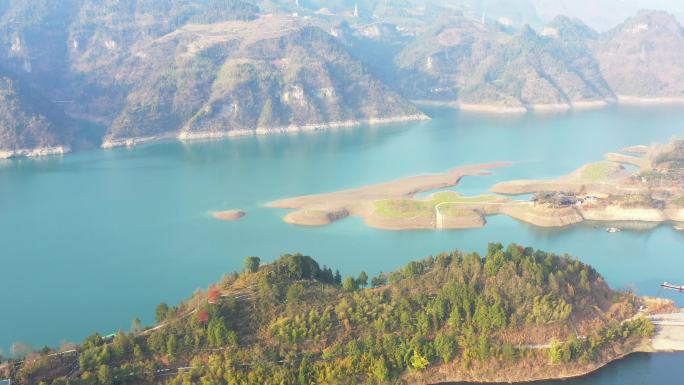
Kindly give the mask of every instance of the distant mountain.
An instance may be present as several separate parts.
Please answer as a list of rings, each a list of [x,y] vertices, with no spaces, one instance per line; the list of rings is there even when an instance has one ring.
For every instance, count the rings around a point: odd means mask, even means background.
[[[422,115],[415,107],[368,74],[363,65],[354,59],[336,39],[315,26],[303,26],[294,18],[283,16],[267,16],[248,22],[226,22],[219,25],[205,24],[182,28],[153,42],[145,48],[145,57],[134,59],[134,78],[127,81],[137,84],[128,95],[125,106],[111,126],[107,144],[117,144],[122,140],[168,134],[189,138],[226,136],[256,130],[263,131],[284,130],[293,127],[307,127],[351,124],[355,122],[389,119],[416,118]]]
[[[684,20],[684,2],[676,0],[555,0],[529,0],[542,20],[550,20],[559,15],[565,15],[582,20],[593,28],[605,32],[643,9],[654,9],[663,10],[673,14],[680,20]]]
[[[288,15],[264,15],[256,5],[238,0],[189,0],[112,2],[97,0],[42,0],[30,2],[11,1],[0,8],[0,64],[17,74],[17,79],[39,91],[47,100],[58,101],[65,114],[107,126],[107,132],[101,140],[105,146],[128,144],[160,137],[212,137],[268,130],[279,131],[296,127],[311,128],[426,117],[415,107],[370,74],[363,63],[350,55],[346,48],[324,30],[331,24]],[[69,143],[73,138],[55,128],[53,142]],[[17,144],[6,135],[0,141],[0,148],[14,148]],[[11,129],[25,136],[20,125]]]
[[[371,1],[267,0],[134,0],[125,2],[98,0],[13,0],[0,2],[0,65],[4,95],[0,148],[4,156],[46,153],[95,144],[107,147],[163,138],[205,138],[425,118],[409,99],[491,111],[516,112],[606,104],[619,96],[622,101],[684,100],[684,41],[681,27],[674,17],[664,12],[644,12],[601,35],[576,19],[560,16],[536,30],[519,23],[535,19],[529,0],[503,1],[470,0],[451,4],[434,0]]]
[[[578,103],[602,101],[612,97],[612,92],[602,77],[598,66],[587,45],[587,41],[596,38],[596,33],[578,21],[559,17],[539,34],[527,26],[514,33],[508,33],[501,24],[486,24],[465,18],[451,19],[418,38],[397,57],[397,65],[402,68],[403,90],[409,97],[429,100],[458,102],[462,107],[524,110],[542,108],[546,106],[570,106]],[[424,84],[435,84],[430,89]]]
[[[664,12],[642,11],[635,17],[629,19],[620,25],[601,36],[593,50],[606,80],[617,94],[633,98],[684,98],[684,38],[682,27],[672,15]]]

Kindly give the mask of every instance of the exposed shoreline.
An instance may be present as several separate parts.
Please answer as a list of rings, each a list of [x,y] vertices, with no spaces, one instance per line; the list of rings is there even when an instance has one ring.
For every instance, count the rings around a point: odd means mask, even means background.
[[[133,147],[137,145],[155,142],[178,140],[185,141],[216,140],[250,136],[319,131],[320,130],[360,126],[365,124],[376,125],[426,120],[431,118],[424,113],[384,118],[374,118],[288,126],[233,130],[229,131],[207,131],[189,132],[184,130],[156,135],[112,139],[111,137],[105,137],[100,145],[101,149],[110,149],[120,147]],[[518,105],[508,106],[500,104],[474,103],[467,103],[459,101],[411,100],[416,105],[439,107],[445,107],[470,112],[501,115],[517,115],[529,113],[555,113],[573,110],[579,111],[603,108],[612,105],[642,106],[671,105],[684,104],[684,98],[674,97],[640,97],[628,95],[617,95],[617,98],[611,98],[589,101],[573,101],[569,103],[557,103]],[[49,146],[30,149],[0,150],[0,159],[7,159],[23,157],[31,158],[54,155],[64,155],[73,151],[69,145],[62,146]]]
[[[178,132],[168,133],[152,136],[125,138],[119,139],[105,138],[101,146],[104,150],[119,147],[132,147],[139,144],[169,140],[191,141],[214,140],[228,139],[241,137],[293,133],[321,131],[330,129],[358,127],[365,124],[372,125],[381,125],[395,123],[429,120],[430,116],[422,114],[405,115],[386,118],[375,118],[355,120],[339,121],[318,124],[294,125],[267,128],[259,127],[253,130],[248,129],[244,129],[225,131],[205,131],[191,132],[184,130]]]
[[[555,375],[549,375],[547,371],[543,370],[541,375],[533,374],[525,377],[507,376],[496,376],[480,378],[473,378],[468,376],[431,380],[425,380],[412,383],[416,385],[449,385],[465,383],[472,384],[502,384],[506,383],[511,384],[531,384],[542,381],[560,381],[585,377],[591,375],[613,363],[617,362],[624,359],[633,354],[644,353],[652,353],[639,350],[634,350],[626,352],[622,352],[616,356],[611,357],[583,368],[558,368],[561,372]],[[511,371],[517,369],[514,367],[510,367]],[[443,373],[437,373],[438,376]]]
[[[425,100],[421,99],[411,101],[417,105],[440,107],[445,107],[463,111],[488,114],[507,115],[517,115],[529,113],[552,113],[563,112],[573,110],[580,111],[604,108],[611,105],[642,106],[671,105],[684,104],[684,98],[670,97],[638,97],[626,95],[617,95],[616,98],[609,98],[598,100],[588,100],[572,101],[568,103],[550,103],[518,105],[513,105],[509,106],[501,104],[477,103],[469,103],[456,100],[452,101]]]
[[[65,145],[61,146],[47,146],[30,149],[1,150],[0,151],[0,159],[7,159],[23,157],[32,158],[47,156],[52,155],[64,155],[71,152],[71,147]]]
[[[402,229],[406,227],[404,223],[392,224],[393,219],[378,221],[375,215],[375,202],[391,199],[409,199],[421,192],[427,192],[454,186],[459,183],[462,177],[487,174],[490,169],[509,166],[510,162],[500,162],[458,167],[443,173],[412,176],[386,182],[333,192],[301,196],[277,200],[268,203],[266,207],[297,210],[287,214],[283,219],[286,223],[305,226],[322,226],[351,215],[363,217],[367,225],[378,228],[395,229]],[[432,223],[433,218],[431,215],[427,220]]]
[[[652,170],[652,162],[662,147],[633,146],[624,149],[642,156],[632,156],[621,153],[609,153],[605,155],[606,160],[589,163],[566,175],[556,179],[538,180],[518,180],[499,182],[489,189],[497,195],[462,196],[454,191],[437,191],[456,185],[463,176],[480,175],[489,168],[510,165],[506,163],[462,167],[440,174],[414,176],[383,183],[327,193],[294,197],[269,203],[269,207],[295,209],[283,218],[286,223],[305,226],[324,226],[351,215],[362,217],[367,226],[387,230],[433,230],[478,228],[486,225],[488,216],[505,215],[534,226],[545,228],[560,228],[588,221],[601,222],[621,228],[637,222],[651,228],[663,223],[672,222],[675,229],[679,231],[678,224],[684,222],[684,205],[673,199],[684,195],[684,188],[660,183],[653,187],[639,172]],[[536,194],[534,200],[515,200],[511,195]],[[418,192],[434,192],[425,198],[415,198]],[[639,171],[626,169],[625,164],[636,165]]]
[[[684,97],[643,97],[628,95],[618,95],[618,103],[625,105],[647,106],[652,105],[671,105],[684,104]]]

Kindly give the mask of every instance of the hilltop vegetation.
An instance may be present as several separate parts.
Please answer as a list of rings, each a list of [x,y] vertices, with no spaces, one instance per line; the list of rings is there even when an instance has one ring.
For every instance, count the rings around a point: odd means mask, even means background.
[[[612,291],[595,270],[577,260],[511,244],[507,247],[490,243],[486,256],[456,251],[412,262],[392,273],[370,278],[363,272],[357,277],[344,277],[300,254],[286,255],[263,267],[257,257],[246,258],[244,273],[233,274],[175,306],[160,304],[156,310],[158,326],[143,331],[136,323],[132,332],[105,338],[97,334],[88,337],[77,350],[77,355],[50,356],[49,349],[32,357],[9,373],[18,383],[87,384],[162,383],[175,384],[349,384],[418,383],[465,380],[499,381],[528,380],[583,373],[630,351],[654,330],[644,318],[631,318],[636,312],[637,300],[632,294]]]

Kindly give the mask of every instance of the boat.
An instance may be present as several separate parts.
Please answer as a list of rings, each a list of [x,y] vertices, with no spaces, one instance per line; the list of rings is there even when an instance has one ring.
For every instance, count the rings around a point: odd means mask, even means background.
[[[684,286],[680,285],[674,285],[667,282],[663,282],[665,283],[661,284],[661,287],[672,290],[675,290],[680,292],[684,292]]]
[[[674,225],[673,228],[674,230],[679,231],[684,231],[684,225]]]
[[[616,233],[621,231],[621,229],[616,227],[608,227],[607,229],[606,227],[606,232],[611,233]]]

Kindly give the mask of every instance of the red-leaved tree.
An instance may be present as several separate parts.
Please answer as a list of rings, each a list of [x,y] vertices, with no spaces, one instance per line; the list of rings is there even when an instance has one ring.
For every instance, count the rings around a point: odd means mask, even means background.
[[[207,294],[208,302],[212,304],[218,303],[217,302],[220,296],[220,293],[218,289],[214,288],[213,288],[209,290]]]
[[[205,324],[209,321],[210,317],[210,313],[206,310],[204,309],[202,309],[198,311],[197,316],[197,320],[201,323]]]

